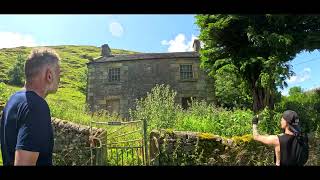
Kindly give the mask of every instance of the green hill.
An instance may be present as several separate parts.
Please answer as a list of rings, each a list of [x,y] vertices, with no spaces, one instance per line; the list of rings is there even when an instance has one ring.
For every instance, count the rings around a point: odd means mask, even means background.
[[[61,69],[62,73],[61,80],[61,87],[75,88],[80,91],[84,92],[86,84],[87,69],[86,64],[90,59],[95,58],[100,56],[100,48],[92,46],[78,46],[68,45],[64,46],[47,46],[57,51],[61,58]],[[28,47],[21,47],[17,48],[8,48],[0,49],[0,82],[8,83],[8,76],[7,76],[9,69],[11,69],[15,63],[16,59],[19,54],[26,58],[30,52],[32,48]],[[112,49],[112,54],[132,54],[137,52],[116,49]]]
[[[61,59],[61,78],[58,92],[56,94],[50,95],[46,98],[51,110],[52,116],[68,120],[75,121],[82,123],[86,122],[87,117],[80,115],[86,112],[85,97],[87,70],[86,63],[91,59],[99,57],[101,50],[99,47],[89,46],[83,46],[65,45],[63,46],[47,46],[50,48],[54,49],[59,55]],[[33,49],[29,47],[20,47],[16,48],[6,48],[0,49],[0,105],[5,103],[7,100],[13,93],[21,88],[13,86],[7,84],[9,79],[8,74],[9,70],[13,67],[19,54],[26,58]],[[116,49],[111,49],[112,54],[133,54],[138,52]]]

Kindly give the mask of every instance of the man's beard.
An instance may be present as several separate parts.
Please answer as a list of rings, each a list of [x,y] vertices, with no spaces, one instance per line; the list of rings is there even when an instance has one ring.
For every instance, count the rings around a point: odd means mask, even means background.
[[[52,94],[56,93],[58,89],[58,85],[52,84],[51,84],[47,90],[47,94],[46,92],[47,96],[48,94]]]

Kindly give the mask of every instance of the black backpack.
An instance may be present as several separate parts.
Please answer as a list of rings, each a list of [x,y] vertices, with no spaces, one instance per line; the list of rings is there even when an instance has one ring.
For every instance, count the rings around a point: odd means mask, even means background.
[[[302,166],[305,165],[308,160],[309,154],[309,147],[308,136],[306,135],[300,135],[296,137],[295,137],[293,141],[293,143],[296,145],[292,147],[296,147],[295,153],[296,161],[297,159],[297,164],[298,166]]]

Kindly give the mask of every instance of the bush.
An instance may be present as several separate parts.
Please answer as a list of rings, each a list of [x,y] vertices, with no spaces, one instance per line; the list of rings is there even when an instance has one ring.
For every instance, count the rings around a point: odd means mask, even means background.
[[[23,86],[24,84],[25,75],[24,74],[24,67],[25,59],[21,56],[23,55],[18,55],[17,59],[15,64],[11,70],[10,69],[8,73],[9,79],[9,84],[19,86]]]
[[[217,70],[214,76],[215,78],[215,93],[217,102],[220,106],[231,109],[234,108],[248,108],[252,107],[253,101],[249,88],[247,88],[246,83],[243,81],[241,79],[237,74],[237,68],[231,65],[227,65]]]
[[[282,115],[282,113],[271,110],[267,107],[260,113],[259,122],[259,128],[261,133],[272,134],[278,134],[282,133],[281,130],[280,123]]]
[[[192,100],[190,106],[187,110],[183,110],[180,105],[175,103],[176,92],[172,90],[171,91],[169,86],[161,85],[156,85],[147,96],[148,97],[138,100],[137,105],[135,110],[130,110],[130,115],[132,119],[141,119],[145,118],[148,120],[149,130],[158,129],[172,129],[182,131],[186,131],[205,132],[227,137],[238,136],[246,134],[251,134],[252,132],[251,120],[253,116],[253,112],[251,110],[241,109],[237,109],[229,110],[209,104],[204,101],[200,101]],[[271,111],[265,109],[263,118],[260,122],[259,128],[261,133],[276,132],[280,132],[279,123],[280,121],[279,114],[275,115],[271,121]]]
[[[252,130],[251,125],[252,112],[249,110],[227,110],[223,108],[219,108],[207,103],[204,101],[198,102],[200,101],[193,101],[190,108],[185,111],[180,111],[175,129],[183,131],[207,132],[219,135],[228,136],[241,135],[246,134],[250,134]]]
[[[290,91],[290,96],[286,97],[282,97],[282,99],[280,103],[276,104],[276,111],[280,113],[284,111],[289,109],[297,112],[300,122],[301,122],[302,130],[307,133],[318,131],[319,131],[320,115],[320,93],[317,91],[304,92],[300,90],[298,89],[300,88],[291,88]]]
[[[177,112],[181,110],[180,106],[175,104],[175,100],[176,92],[172,90],[170,90],[170,86],[160,85],[156,85],[151,91],[151,93],[148,93],[146,97],[139,100],[137,100],[136,109],[134,110],[129,109],[131,119],[142,119],[146,118],[148,121],[148,126],[150,129],[165,128],[171,128],[175,126],[177,116]]]

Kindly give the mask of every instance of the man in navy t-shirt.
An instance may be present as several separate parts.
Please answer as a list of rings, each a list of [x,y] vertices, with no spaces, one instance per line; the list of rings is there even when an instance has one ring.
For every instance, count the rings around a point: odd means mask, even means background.
[[[3,163],[5,166],[12,165],[52,165],[52,154],[54,142],[53,133],[51,122],[50,110],[45,98],[48,94],[57,92],[60,76],[59,56],[52,49],[34,49],[25,64],[25,74],[26,80],[25,89],[16,93],[10,97],[3,110],[0,126],[0,139]]]

